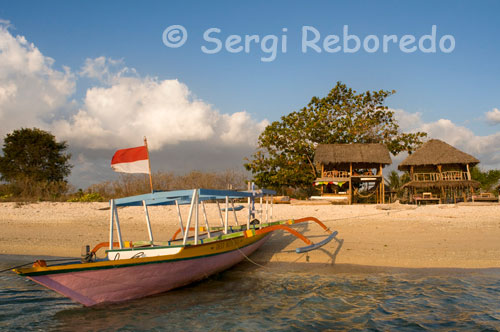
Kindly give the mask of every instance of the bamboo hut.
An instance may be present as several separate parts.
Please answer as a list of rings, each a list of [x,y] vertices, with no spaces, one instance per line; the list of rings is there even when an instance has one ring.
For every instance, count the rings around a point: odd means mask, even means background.
[[[384,203],[385,200],[383,175],[382,168],[392,163],[388,149],[384,145],[375,143],[365,144],[355,143],[353,144],[321,144],[317,146],[315,153],[315,162],[321,169],[321,176],[315,180],[314,185],[320,187],[322,199],[328,199],[349,204],[353,204],[353,198],[365,198],[375,196],[377,203]]]
[[[440,203],[453,202],[460,200],[466,201],[468,197],[473,193],[474,189],[479,187],[479,182],[472,180],[471,177],[470,168],[479,163],[479,160],[472,156],[457,149],[441,140],[431,139],[425,143],[412,154],[407,157],[398,167],[399,170],[408,172],[410,176],[410,181],[404,187],[408,189],[409,201],[416,204],[432,202]]]

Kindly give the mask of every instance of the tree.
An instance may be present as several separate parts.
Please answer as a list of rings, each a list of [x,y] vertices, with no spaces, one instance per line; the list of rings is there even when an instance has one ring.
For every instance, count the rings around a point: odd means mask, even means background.
[[[500,170],[494,170],[482,171],[478,166],[474,166],[471,170],[471,176],[473,180],[480,182],[481,189],[485,191],[494,191],[497,184],[500,179]]]
[[[70,173],[72,165],[69,164],[70,154],[66,153],[67,145],[66,141],[57,142],[54,136],[50,133],[37,128],[23,128],[16,130],[4,137],[3,156],[0,156],[0,169],[1,179],[11,183],[22,180],[27,180],[35,182],[46,182],[50,183],[63,181]]]
[[[259,137],[257,150],[244,166],[247,170],[251,171],[257,184],[262,187],[271,187],[277,189],[288,187],[300,188],[310,190],[312,181],[319,175],[314,162],[314,154],[316,146],[321,143],[383,143],[395,155],[403,151],[411,152],[421,144],[421,139],[427,135],[421,132],[411,133],[401,133],[393,114],[384,103],[385,99],[396,91],[377,91],[358,93],[339,81],[336,85],[324,98],[313,97],[308,105],[299,111],[295,111],[268,125]]]
[[[396,170],[392,170],[389,174],[388,176],[389,188],[397,192],[401,187],[402,186],[400,177],[397,171]]]

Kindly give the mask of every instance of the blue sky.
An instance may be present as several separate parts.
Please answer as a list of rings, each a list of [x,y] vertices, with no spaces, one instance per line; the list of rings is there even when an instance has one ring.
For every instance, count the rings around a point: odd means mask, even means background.
[[[184,103],[202,101],[202,110],[191,104],[170,116],[177,119],[175,114],[194,112],[193,120],[214,119],[209,128],[195,128],[191,134],[177,140],[165,136],[156,143],[156,153],[163,166],[156,169],[201,169],[198,159],[192,155],[201,154],[193,145],[212,146],[219,160],[226,159],[227,168],[241,166],[241,158],[253,150],[252,145],[219,143],[233,140],[230,135],[241,131],[242,121],[254,132],[270,121],[306,105],[313,96],[324,96],[339,80],[359,91],[385,89],[398,91],[386,101],[390,108],[398,110],[403,130],[426,129],[432,137],[440,138],[478,157],[485,168],[500,167],[500,151],[491,145],[500,145],[500,63],[497,59],[500,51],[499,1],[378,1],[316,1],[304,2],[278,1],[264,2],[220,1],[216,2],[114,1],[63,1],[39,2],[17,1],[1,4],[0,19],[9,22],[8,35],[22,36],[46,58],[51,57],[55,63],[45,65],[57,73],[71,72],[64,80],[70,89],[57,95],[62,101],[51,109],[25,114],[26,126],[34,124],[50,129],[73,145],[75,162],[78,155],[87,167],[74,169],[79,178],[72,181],[81,185],[110,176],[107,170],[97,176],[91,165],[103,166],[106,154],[120,144],[120,137],[109,138],[101,132],[95,137],[114,142],[107,147],[97,144],[85,146],[83,139],[70,136],[81,129],[74,117],[81,109],[91,119],[98,119],[92,126],[102,125],[116,114],[98,115],[92,108],[102,104],[103,98],[118,98],[114,91],[126,85],[126,90],[151,84],[165,95],[163,83],[176,80],[190,92]],[[395,44],[388,52],[327,53],[301,52],[302,26],[312,26],[320,32],[322,41],[329,34],[341,36],[345,25],[362,40],[368,35],[375,35],[381,39],[383,35],[413,35],[417,38],[430,33],[433,25],[437,27],[437,39],[447,34],[455,38],[455,47],[451,53],[402,52]],[[287,53],[278,52],[274,61],[264,63],[260,58],[266,55],[257,44],[252,44],[250,52],[206,54],[201,51],[201,46],[214,47],[202,37],[209,28],[219,28],[222,32],[216,36],[222,40],[231,35],[287,35]],[[183,25],[189,34],[183,47],[169,48],[162,43],[162,33],[168,26]],[[3,83],[16,82],[20,74],[12,71],[5,73]],[[0,126],[2,136],[15,125],[24,124],[21,120]],[[208,169],[224,168],[224,163],[214,161],[205,163]],[[14,112],[20,103],[3,108],[0,102],[0,113]],[[132,131],[130,135],[136,134],[139,146],[144,134],[151,136],[149,132]],[[135,77],[135,83],[122,81],[128,75]],[[59,118],[68,122],[63,126],[54,124]],[[139,99],[156,99],[141,92]],[[42,73],[34,74],[41,79],[53,74]],[[257,137],[247,133],[247,143]],[[90,66],[99,58],[103,59],[98,66]],[[175,158],[163,156],[174,152],[178,154]],[[179,103],[169,99],[172,108]],[[145,110],[145,117],[156,115]],[[94,135],[87,130],[82,135]],[[145,125],[140,130],[148,131]]]

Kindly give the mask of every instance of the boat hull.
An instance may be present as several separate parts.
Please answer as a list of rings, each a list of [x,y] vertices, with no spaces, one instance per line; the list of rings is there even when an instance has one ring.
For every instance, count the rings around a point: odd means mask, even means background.
[[[90,306],[102,303],[126,301],[164,292],[200,280],[220,271],[227,269],[241,261],[256,250],[267,240],[268,236],[259,237],[256,241],[240,248],[236,247],[231,250],[205,256],[189,257],[177,260],[169,258],[145,264],[140,264],[141,258],[136,260],[139,264],[133,265],[114,266],[107,268],[90,268],[80,271],[72,271],[68,272],[60,271],[55,273],[36,275],[25,275],[30,279],[86,306]]]

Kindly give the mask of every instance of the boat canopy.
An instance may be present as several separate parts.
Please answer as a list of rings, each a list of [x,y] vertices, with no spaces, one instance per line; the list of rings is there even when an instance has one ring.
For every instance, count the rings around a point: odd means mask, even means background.
[[[176,201],[180,205],[192,204],[191,202],[195,189],[190,190],[158,191],[147,194],[132,196],[116,199],[114,201],[114,206],[142,206],[145,204],[146,206],[169,205],[175,205]],[[217,190],[211,189],[198,189],[198,201],[217,200],[221,200],[227,197],[230,199],[254,197],[262,197],[266,195],[276,195],[275,191],[266,189],[262,189],[253,191]]]

